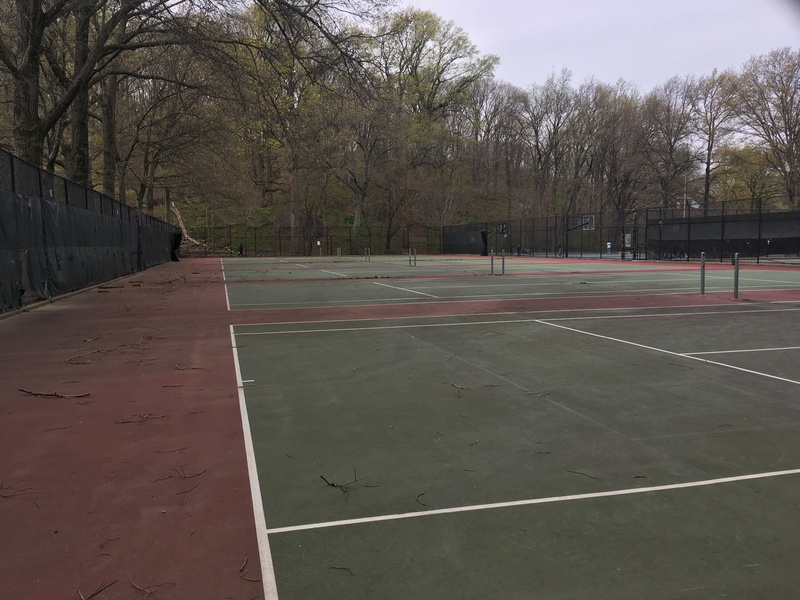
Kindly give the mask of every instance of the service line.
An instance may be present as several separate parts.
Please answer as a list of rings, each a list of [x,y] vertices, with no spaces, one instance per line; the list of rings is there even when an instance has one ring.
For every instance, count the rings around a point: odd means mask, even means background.
[[[523,500],[455,507],[414,512],[341,520],[274,528],[266,530],[270,535],[351,525],[355,525],[459,513],[480,511],[573,501],[641,494],[709,486],[751,480],[794,475],[800,474],[800,469],[786,470],[760,473],[656,486],[623,489],[600,492],[528,499]]]
[[[439,297],[431,294],[401,287],[377,282],[372,282],[376,285],[394,289],[416,294],[432,298],[439,298]]]

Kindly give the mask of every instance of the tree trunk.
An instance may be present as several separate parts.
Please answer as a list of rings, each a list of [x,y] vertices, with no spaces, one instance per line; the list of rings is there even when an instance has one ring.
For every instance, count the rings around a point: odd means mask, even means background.
[[[119,156],[117,144],[116,111],[118,80],[116,75],[109,75],[103,81],[102,127],[103,137],[103,174],[102,191],[106,196],[115,197],[115,186]]]
[[[22,2],[19,7],[20,12],[17,28],[18,39],[17,50],[18,67],[14,75],[13,124],[13,135],[16,152],[21,158],[38,166],[42,163],[45,132],[39,112],[41,47],[44,28],[41,0],[29,0],[23,13]]]
[[[78,89],[70,107],[71,121],[71,153],[67,161],[69,168],[68,177],[79,184],[90,187],[89,140],[89,87],[83,84]],[[91,13],[91,4],[80,4],[75,11],[75,44],[73,70],[75,76],[83,70],[88,60],[89,50],[89,33]]]
[[[360,192],[357,197],[357,201],[354,212],[354,219],[351,240],[351,246],[350,251],[352,255],[359,255],[360,253],[359,243],[360,239],[360,232],[361,220],[365,199],[365,195]]]

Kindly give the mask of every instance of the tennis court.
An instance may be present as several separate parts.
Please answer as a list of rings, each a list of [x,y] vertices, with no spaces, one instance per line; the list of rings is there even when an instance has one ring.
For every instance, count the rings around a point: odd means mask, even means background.
[[[738,300],[733,299],[734,269],[728,264],[708,264],[702,296],[697,263],[515,258],[441,257],[350,257],[187,259],[116,280],[0,319],[3,399],[0,415],[0,598],[231,599],[241,600],[536,598],[796,598],[799,594],[800,519],[796,500],[800,491],[800,269],[782,266],[742,266]]]
[[[732,300],[733,267],[715,264],[707,274],[705,296],[699,296],[698,265],[607,261],[580,263],[515,258],[505,263],[506,277],[488,275],[489,259],[426,260],[410,266],[406,257],[371,260],[224,260],[228,304],[250,468],[266,598],[636,598],[797,597],[800,587],[795,561],[800,554],[800,527],[796,499],[800,490],[800,334],[800,274],[797,270],[745,268],[740,273],[740,300]]]

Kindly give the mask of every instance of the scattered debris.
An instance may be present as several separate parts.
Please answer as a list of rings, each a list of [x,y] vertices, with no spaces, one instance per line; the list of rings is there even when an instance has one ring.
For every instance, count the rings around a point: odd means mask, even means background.
[[[36,495],[49,494],[49,492],[36,491],[32,488],[28,487],[15,490],[13,489],[16,484],[13,484],[4,486],[2,480],[0,480],[0,498],[9,498],[26,495]],[[24,481],[20,481],[19,483],[24,483]]]
[[[349,498],[349,487],[355,483],[369,478],[367,477],[358,478],[356,474],[356,470],[354,468],[354,474],[353,481],[346,484],[340,484],[335,482],[331,482],[327,480],[324,476],[320,475],[320,477],[328,486],[337,488],[341,490],[344,494],[346,502]]]
[[[337,566],[333,565],[329,565],[329,568],[333,570],[339,570],[348,572],[351,576],[355,576],[353,572],[350,568],[346,567]]]
[[[423,506],[428,507],[429,507],[429,505],[421,501],[420,498],[425,495],[425,492],[418,494],[415,499],[417,503],[418,503]]]
[[[186,479],[191,479],[200,476],[206,472],[205,468],[197,473],[188,473],[184,470],[183,466],[178,468],[174,468],[170,469],[175,472],[175,475],[169,474],[171,475],[153,480],[156,482],[168,480],[173,478]]]
[[[76,395],[53,393],[47,393],[35,392],[22,388],[18,388],[18,390],[24,393],[37,397],[52,397],[56,398],[69,399],[82,398],[87,397],[91,395],[90,393],[74,394]]]
[[[68,429],[73,427],[73,425],[69,425],[69,426],[58,427],[50,428],[43,430],[43,432],[52,432],[52,431]]]
[[[187,449],[189,445],[184,446],[184,447],[172,450],[155,450],[152,452],[157,453],[175,453],[180,452]]]
[[[91,594],[87,596],[83,596],[79,589],[77,593],[78,593],[80,600],[89,600],[95,597],[102,592],[116,583],[119,580],[114,580],[106,584],[102,584],[95,589]]]
[[[114,422],[117,424],[142,423],[151,420],[159,419],[167,416],[165,415],[154,415],[151,413],[134,413],[132,416],[136,418],[132,419],[126,420],[120,420]]]
[[[155,594],[157,590],[153,588],[158,588],[162,586],[170,585],[173,586],[178,585],[174,582],[166,582],[150,585],[138,586],[135,582],[131,581],[132,586],[138,590],[144,592],[144,598],[146,599],[150,594]]]
[[[110,538],[104,541],[99,547],[101,549],[105,549],[105,546],[109,543],[115,541],[119,541],[121,537],[116,537],[114,538]]]
[[[602,479],[600,478],[583,472],[572,470],[568,470],[567,472],[580,475],[596,480],[600,481]]]

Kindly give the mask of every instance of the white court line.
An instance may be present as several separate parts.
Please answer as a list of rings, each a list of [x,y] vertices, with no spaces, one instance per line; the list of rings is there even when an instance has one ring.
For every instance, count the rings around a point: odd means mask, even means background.
[[[291,263],[302,268],[306,268],[306,269],[310,268],[309,266],[297,263]]]
[[[337,332],[364,331],[389,330],[394,330],[414,328],[425,328],[448,327],[483,325],[490,325],[510,323],[529,323],[534,322],[528,318],[526,319],[515,319],[460,323],[444,323],[379,326],[335,328],[325,328],[319,329],[297,330],[269,331],[265,332],[241,332],[236,335],[240,336],[251,335],[274,335],[287,334],[310,333]]]
[[[230,313],[231,309],[230,300],[228,287],[227,282],[224,286],[225,292],[226,301],[227,309]]]
[[[557,317],[546,319],[549,321],[568,321],[587,320],[620,319],[659,317],[686,316],[709,315],[717,315],[722,314],[727,315],[744,316],[776,312],[795,312],[800,311],[800,308],[771,309],[738,310],[732,306],[731,310],[709,311],[701,311],[674,313],[663,313],[643,314],[595,315],[568,317]]]
[[[524,323],[536,322],[528,317],[521,319],[512,319],[485,321],[441,323],[377,326],[363,326],[293,330],[240,332],[236,335],[269,335],[364,331],[422,328],[451,327]],[[731,310],[664,313],[581,316],[577,317],[556,317],[547,319],[547,321],[565,321],[642,318],[678,317],[709,315],[734,315],[777,312],[798,312],[800,308],[752,310],[745,313],[732,306]],[[262,327],[280,325],[293,325],[315,323],[341,323],[352,322],[352,320],[335,320],[329,321],[294,322],[278,323],[243,324],[239,327]],[[493,313],[487,316],[527,314],[532,314],[536,312],[545,312],[549,313],[555,311],[532,311],[527,312]],[[414,317],[366,319],[363,321],[413,319],[428,318],[429,317]],[[481,315],[469,314],[448,316],[454,318],[460,318]],[[640,308],[612,309],[615,310],[645,310]],[[610,309],[589,309],[593,310],[612,310]]]
[[[535,322],[578,333],[645,349],[670,355],[715,365],[742,372],[793,384],[800,385],[800,381],[798,381],[748,369],[697,357],[687,354],[674,352],[621,339],[585,331],[549,322],[546,320],[535,320]]]
[[[759,348],[735,350],[708,351],[700,352],[694,352],[684,353],[685,356],[693,356],[713,354],[726,354],[739,353],[762,352],[794,350],[800,350],[800,346],[796,346],[792,347]]]
[[[348,276],[337,272],[330,271],[328,270],[322,269],[321,272],[327,273],[335,275],[342,277],[346,277]]]
[[[259,553],[264,595],[264,600],[278,600],[277,587],[273,563],[270,549],[265,516],[255,460],[253,444],[245,398],[234,329],[232,324],[230,330],[240,409],[251,493]]]
[[[787,470],[761,473],[648,487],[623,489],[600,492],[540,498],[438,509],[431,510],[325,522],[275,528],[266,530],[269,535],[350,525],[354,525],[451,514],[563,502],[649,493],[709,486],[744,481],[762,479],[800,474],[800,469]]]
[[[223,281],[226,281],[226,275],[225,271],[224,262],[222,258],[220,258],[220,263],[223,279]]]
[[[621,308],[595,308],[573,309],[531,310],[484,313],[462,313],[446,315],[447,318],[463,318],[481,316],[488,316],[548,314],[583,312],[621,312],[646,310],[664,307],[625,307]],[[678,306],[672,307],[685,309],[696,308],[727,307],[731,310],[670,313],[652,315],[648,314],[636,315],[615,315],[575,317],[554,317],[547,319],[551,321],[614,318],[621,318],[655,316],[674,316],[712,314],[737,314],[741,312],[740,305],[722,304],[707,304]],[[432,318],[423,316],[411,316],[387,317],[375,317],[359,319],[330,319],[303,321],[269,322],[241,324],[240,327],[269,327],[279,325],[306,325],[318,323],[342,323],[383,321],[402,321]],[[261,335],[283,332],[242,332],[237,335]],[[744,315],[753,312],[770,312],[770,309],[748,311]],[[775,312],[800,310],[800,309],[776,309]],[[404,306],[412,306],[417,303],[410,303]],[[455,323],[451,325],[461,325]]]
[[[371,282],[376,285],[394,289],[416,294],[432,298],[440,298],[434,295],[423,292],[421,292],[414,290],[377,282]]]

